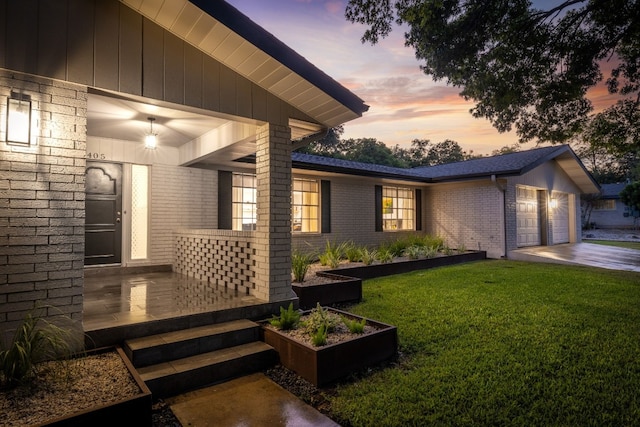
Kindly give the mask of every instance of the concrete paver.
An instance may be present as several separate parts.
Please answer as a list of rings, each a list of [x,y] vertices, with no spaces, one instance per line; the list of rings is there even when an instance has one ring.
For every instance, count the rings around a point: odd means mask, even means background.
[[[509,253],[509,259],[539,262],[546,262],[584,265],[608,269],[640,272],[640,251],[631,249],[588,243],[578,243],[574,244],[564,244],[552,246],[539,246],[528,248],[521,248]]]
[[[292,427],[316,426],[323,427],[339,427],[339,425],[272,381],[263,374],[259,373],[240,378],[220,384],[197,390],[166,399],[172,410],[184,427],[190,426],[205,427],[209,426],[224,427],[251,427],[255,426]]]

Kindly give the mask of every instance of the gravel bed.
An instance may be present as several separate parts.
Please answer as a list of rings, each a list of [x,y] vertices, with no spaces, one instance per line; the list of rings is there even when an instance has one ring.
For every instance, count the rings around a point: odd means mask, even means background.
[[[118,354],[114,352],[109,352],[85,357],[66,362],[47,362],[39,364],[39,371],[37,377],[33,382],[8,390],[0,390],[0,410],[3,426],[21,426],[41,423],[98,405],[113,403],[139,394],[140,390]]]

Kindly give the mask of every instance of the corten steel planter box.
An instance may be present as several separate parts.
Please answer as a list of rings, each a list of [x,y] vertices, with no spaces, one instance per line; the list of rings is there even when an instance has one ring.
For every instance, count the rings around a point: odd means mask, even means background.
[[[123,400],[86,409],[60,418],[54,419],[39,425],[46,426],[101,426],[122,424],[140,426],[152,426],[152,394],[120,347],[107,347],[90,351],[88,355],[104,353],[112,351],[116,351],[123,361],[127,369],[140,390],[139,394]]]
[[[368,279],[432,268],[452,265],[486,259],[486,251],[471,251],[466,253],[453,255],[441,256],[430,258],[387,263],[345,268],[330,270],[326,270],[325,273],[337,274],[364,279]]]
[[[317,272],[316,275],[335,280],[335,282],[319,284],[311,284],[307,285],[293,282],[291,285],[293,290],[299,298],[299,304],[301,308],[306,309],[314,308],[318,303],[322,306],[350,302],[359,302],[362,298],[362,280],[359,278],[349,277],[339,274],[323,272]]]
[[[357,336],[353,339],[334,344],[319,347],[315,347],[300,342],[282,332],[266,326],[267,321],[262,322],[263,340],[278,352],[281,364],[317,386],[326,385],[355,371],[388,360],[396,354],[398,344],[397,327],[368,319],[367,324],[376,328],[374,332]],[[343,311],[327,307],[327,310],[355,319],[362,319],[362,317]]]

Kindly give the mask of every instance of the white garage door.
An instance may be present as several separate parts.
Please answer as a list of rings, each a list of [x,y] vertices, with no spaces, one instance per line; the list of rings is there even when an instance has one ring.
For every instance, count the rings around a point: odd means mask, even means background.
[[[565,243],[569,243],[569,209],[568,194],[564,193],[553,193],[552,199],[556,199],[556,207],[552,209],[552,228],[553,244]]]
[[[537,195],[537,191],[532,188],[518,186],[516,189],[516,202],[517,208],[516,212],[517,228],[517,247],[532,246],[536,246],[541,244],[540,222],[540,218]]]

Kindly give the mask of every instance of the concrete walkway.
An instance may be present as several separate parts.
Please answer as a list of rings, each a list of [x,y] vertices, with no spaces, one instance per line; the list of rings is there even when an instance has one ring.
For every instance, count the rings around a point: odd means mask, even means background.
[[[539,246],[528,248],[521,248],[517,250],[509,252],[508,259],[527,261],[584,265],[608,269],[640,272],[640,251],[631,249],[588,243],[578,243],[574,244],[566,244],[551,246]]]
[[[166,399],[171,409],[182,425],[202,427],[210,426],[223,427],[260,427],[264,426],[281,427],[304,427],[308,426],[333,427],[340,426],[278,385],[262,374],[258,373],[220,384],[197,390]]]

